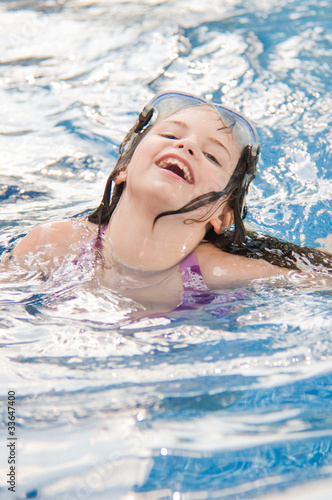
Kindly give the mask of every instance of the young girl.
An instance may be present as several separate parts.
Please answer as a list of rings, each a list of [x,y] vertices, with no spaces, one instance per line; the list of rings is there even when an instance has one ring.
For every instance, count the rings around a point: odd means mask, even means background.
[[[120,147],[118,161],[107,182],[101,205],[84,222],[63,221],[47,223],[37,227],[18,243],[13,253],[18,262],[25,265],[37,265],[45,275],[68,258],[78,266],[87,259],[93,258],[94,278],[98,283],[138,302],[150,311],[171,310],[180,304],[186,290],[215,290],[241,285],[255,279],[286,277],[289,268],[298,268],[295,253],[286,248],[280,261],[280,250],[266,249],[265,243],[248,240],[242,219],[245,215],[245,197],[250,183],[254,177],[259,151],[259,140],[254,127],[242,116],[220,105],[213,104],[194,96],[177,92],[167,92],[157,96],[143,109],[136,123],[126,136]],[[327,265],[331,263],[327,254],[316,252],[319,264]]]

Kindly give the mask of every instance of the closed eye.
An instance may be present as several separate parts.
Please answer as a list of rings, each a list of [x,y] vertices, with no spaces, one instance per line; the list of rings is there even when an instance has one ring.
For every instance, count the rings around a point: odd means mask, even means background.
[[[175,136],[171,134],[163,133],[165,134],[160,134],[160,136],[161,136],[168,139],[176,140],[179,139]]]
[[[220,166],[221,166],[220,162],[212,155],[209,153],[205,153],[205,156],[214,163]]]

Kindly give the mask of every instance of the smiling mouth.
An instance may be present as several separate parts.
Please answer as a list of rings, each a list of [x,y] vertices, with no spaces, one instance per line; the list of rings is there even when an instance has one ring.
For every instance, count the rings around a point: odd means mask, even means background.
[[[172,172],[187,182],[191,184],[193,184],[193,178],[189,169],[182,161],[175,158],[168,158],[163,160],[158,163],[158,167]]]

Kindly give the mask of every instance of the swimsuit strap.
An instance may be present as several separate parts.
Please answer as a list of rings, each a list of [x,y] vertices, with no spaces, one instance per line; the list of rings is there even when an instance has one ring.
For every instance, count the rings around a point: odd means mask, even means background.
[[[183,259],[180,264],[180,269],[182,280],[184,290],[208,290],[208,288],[201,273],[197,258],[194,251],[193,251]]]
[[[100,252],[101,252],[103,247],[101,238],[105,232],[108,226],[108,224],[107,224],[101,228],[100,233],[91,240],[91,243],[92,247],[93,247]]]
[[[91,249],[95,250],[94,262],[96,258],[96,253],[97,251],[102,258],[102,241],[101,237],[107,229],[108,223],[100,230],[100,234],[96,236],[88,243],[83,243],[83,244],[78,254],[77,258],[73,261],[75,265],[81,264],[85,262],[92,262],[91,253]]]

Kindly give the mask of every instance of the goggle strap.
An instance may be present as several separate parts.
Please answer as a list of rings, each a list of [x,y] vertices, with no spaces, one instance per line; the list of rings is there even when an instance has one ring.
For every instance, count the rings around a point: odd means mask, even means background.
[[[139,115],[139,116],[134,125],[127,133],[122,142],[119,148],[119,155],[120,157],[123,153],[125,148],[133,137],[133,134],[137,134],[142,131],[142,130],[147,124],[150,120],[154,110],[153,107],[144,114],[145,107],[144,109]]]
[[[149,122],[153,114],[154,110],[154,108],[152,108],[148,109],[145,113],[146,108],[144,108],[140,114],[136,123],[134,127],[134,131],[135,133],[139,133]]]

